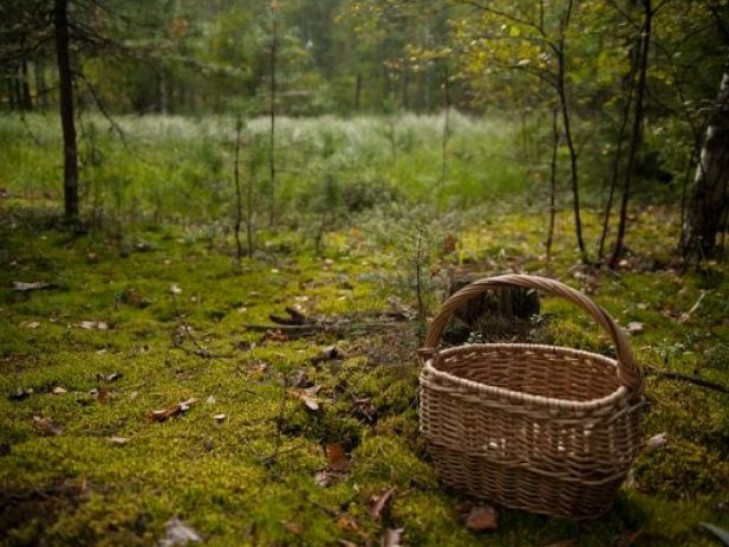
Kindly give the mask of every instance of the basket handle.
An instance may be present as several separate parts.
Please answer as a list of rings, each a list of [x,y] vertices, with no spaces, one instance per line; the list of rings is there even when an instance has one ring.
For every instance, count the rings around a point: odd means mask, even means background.
[[[617,351],[617,369],[618,381],[636,394],[641,394],[643,385],[643,373],[634,358],[631,346],[624,333],[607,312],[584,294],[556,280],[537,276],[518,274],[508,274],[475,281],[456,292],[445,301],[438,313],[430,324],[424,344],[417,352],[424,362],[436,353],[444,329],[454,312],[469,300],[492,289],[513,288],[537,289],[546,293],[562,297],[588,312],[611,336]]]

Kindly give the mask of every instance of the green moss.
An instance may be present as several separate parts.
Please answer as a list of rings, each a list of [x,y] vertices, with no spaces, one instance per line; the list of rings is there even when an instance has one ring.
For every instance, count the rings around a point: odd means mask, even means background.
[[[667,432],[668,444],[639,456],[632,486],[623,490],[613,511],[596,522],[580,524],[501,509],[499,530],[489,535],[466,531],[460,506],[469,499],[440,485],[417,427],[417,329],[408,321],[382,330],[360,328],[290,341],[246,329],[247,324],[267,324],[288,305],[299,304],[310,317],[355,317],[364,324],[366,311],[386,308],[392,292],[383,282],[399,265],[392,247],[378,248],[375,237],[350,229],[329,233],[324,244],[328,258],[294,254],[300,238],[295,232],[269,236],[276,251],[236,266],[229,260],[230,242],[180,228],[139,227],[122,242],[101,233],[72,237],[54,230],[39,212],[35,221],[0,225],[0,441],[0,498],[3,545],[48,544],[148,545],[164,537],[164,524],[175,515],[199,531],[210,545],[333,544],[338,539],[378,542],[385,527],[404,527],[404,542],[421,545],[461,544],[530,545],[571,541],[580,545],[614,545],[634,535],[647,545],[709,545],[712,539],[697,526],[702,520],[729,527],[723,503],[729,484],[726,395],[652,375],[645,386],[652,406],[644,421],[645,436]],[[555,243],[555,259],[547,266],[539,250],[544,231],[530,216],[504,213],[485,222],[476,218],[461,231],[459,258],[485,274],[519,263],[534,271],[546,271],[586,290],[621,323],[640,321],[645,329],[631,338],[639,362],[725,384],[729,381],[726,312],[728,285],[723,264],[710,266],[715,272],[678,275],[670,271],[587,272],[588,278],[572,275],[577,256],[566,236]],[[611,340],[569,303],[547,298],[549,342],[612,354]],[[322,446],[338,443],[350,458],[349,470],[325,488],[316,483],[315,473],[331,465]],[[367,509],[370,497],[391,486],[397,489],[383,522],[372,518]],[[319,410],[311,410],[293,391],[302,371],[318,387]],[[158,424],[150,412],[168,408],[193,397],[198,400],[183,414]],[[13,280],[55,282],[55,289],[20,293],[11,290]],[[337,344],[346,357],[342,360],[311,362],[329,344]],[[34,417],[52,419],[63,431],[49,436],[34,424]],[[571,230],[568,215],[560,215],[557,226],[565,235]],[[452,258],[435,259],[434,267],[453,268]],[[586,230],[597,230],[599,218],[587,215]],[[82,328],[85,321],[104,322],[109,328]],[[682,319],[706,289],[698,311]],[[637,230],[656,230],[655,223],[647,219]],[[31,389],[33,393],[19,401],[13,395]],[[150,250],[139,252],[136,242],[146,242]]]

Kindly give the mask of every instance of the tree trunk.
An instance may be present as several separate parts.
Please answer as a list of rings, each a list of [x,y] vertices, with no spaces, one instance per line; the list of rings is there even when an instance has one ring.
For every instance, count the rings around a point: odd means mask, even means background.
[[[37,103],[40,108],[44,110],[48,107],[47,87],[45,77],[45,60],[40,58],[36,58],[34,65],[35,81],[36,87]]]
[[[21,74],[20,78],[22,95],[22,110],[31,111],[33,108],[33,102],[30,87],[30,79],[27,60],[26,56],[24,54],[21,59],[20,70]]]
[[[575,225],[575,232],[581,259],[584,264],[588,262],[586,250],[582,233],[582,228],[577,157],[577,152],[575,147],[571,130],[570,115],[566,90],[565,73],[566,55],[565,36],[571,15],[573,4],[572,0],[570,0],[566,14],[561,23],[561,34],[557,50],[558,72],[556,85],[562,113],[565,139],[570,154],[571,182],[573,197],[573,206]]]
[[[622,148],[626,130],[630,116],[630,112],[632,103],[635,74],[637,63],[631,60],[631,68],[627,84],[627,96],[617,137],[616,148],[615,154],[613,158],[612,175],[610,183],[609,194],[604,213],[602,229],[598,244],[598,261],[602,261],[605,255],[605,243],[609,229],[610,220],[612,213],[613,203],[618,183],[622,154]]]
[[[59,77],[60,105],[60,112],[63,135],[64,159],[64,197],[65,207],[64,212],[66,220],[77,220],[79,215],[78,166],[77,147],[73,108],[74,93],[73,88],[73,77],[70,62],[68,16],[68,0],[55,0],[54,15],[55,39]]]
[[[643,0],[644,14],[644,24],[641,37],[639,77],[637,85],[635,109],[631,139],[624,181],[617,237],[609,263],[611,268],[616,268],[624,251],[624,239],[627,227],[627,211],[630,195],[632,178],[637,154],[641,142],[643,117],[643,107],[647,73],[648,57],[651,36],[653,11],[650,0]]]
[[[275,157],[275,140],[276,94],[277,90],[276,83],[277,30],[275,9],[272,3],[271,14],[271,40],[270,59],[270,124],[269,147],[269,172],[270,176],[269,199],[269,227],[273,227],[275,219],[275,188],[276,180]]]
[[[555,226],[556,208],[556,188],[557,184],[556,180],[557,170],[557,154],[559,143],[558,120],[558,112],[557,108],[553,108],[552,115],[552,153],[550,167],[549,213],[549,219],[547,237],[545,244],[547,262],[551,261],[551,253]]]
[[[725,66],[716,103],[716,110],[707,128],[694,180],[694,185],[687,213],[681,244],[681,250],[684,258],[696,257],[698,259],[713,257],[716,253],[716,236],[727,227],[723,223],[729,208],[729,64],[729,60]]]

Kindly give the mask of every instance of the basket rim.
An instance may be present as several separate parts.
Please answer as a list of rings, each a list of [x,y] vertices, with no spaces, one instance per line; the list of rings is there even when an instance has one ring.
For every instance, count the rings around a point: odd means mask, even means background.
[[[445,356],[449,353],[459,353],[469,349],[501,348],[525,351],[537,349],[557,353],[568,354],[578,357],[587,357],[600,361],[604,364],[614,367],[617,372],[619,366],[616,360],[600,354],[567,347],[540,344],[518,343],[484,343],[480,344],[466,344],[450,348],[441,349],[438,353],[425,361],[421,374],[421,383],[429,384],[429,377],[454,383],[460,387],[475,391],[481,394],[495,396],[516,403],[525,403],[557,409],[578,411],[582,410],[586,411],[606,407],[611,407],[620,401],[626,401],[630,398],[631,392],[626,386],[622,385],[606,396],[585,401],[577,401],[569,399],[534,395],[467,379],[436,368],[434,362],[437,358]]]

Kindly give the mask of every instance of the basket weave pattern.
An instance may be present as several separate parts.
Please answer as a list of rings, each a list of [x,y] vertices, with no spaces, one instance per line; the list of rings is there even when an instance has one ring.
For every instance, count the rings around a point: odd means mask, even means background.
[[[446,484],[506,506],[556,516],[595,518],[609,509],[640,448],[639,420],[642,403],[642,376],[625,336],[608,314],[584,295],[554,280],[526,275],[508,275],[476,281],[448,299],[432,323],[420,354],[424,364],[420,379],[420,429],[425,438],[441,479]],[[593,353],[562,347],[527,344],[476,344],[438,350],[441,334],[453,312],[467,300],[487,290],[507,287],[532,288],[563,297],[587,311],[612,337],[618,353],[617,360]]]

